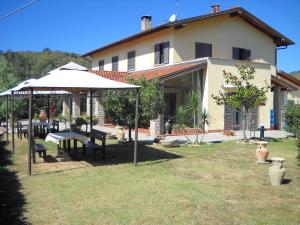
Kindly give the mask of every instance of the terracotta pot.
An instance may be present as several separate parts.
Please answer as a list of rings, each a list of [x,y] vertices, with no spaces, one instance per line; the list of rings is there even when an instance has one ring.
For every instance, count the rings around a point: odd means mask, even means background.
[[[123,141],[125,138],[125,129],[121,127],[118,127],[117,130],[117,140],[119,141]]]
[[[256,154],[257,162],[262,163],[266,162],[266,160],[268,156],[269,152],[267,148],[267,142],[260,142],[258,147],[256,151]]]
[[[39,118],[40,122],[45,122],[47,119],[47,115],[45,111],[46,110],[40,110]]]
[[[269,169],[269,175],[270,181],[272,186],[276,186],[281,185],[286,172],[286,169],[282,167],[284,159],[282,158],[271,158],[273,164]]]

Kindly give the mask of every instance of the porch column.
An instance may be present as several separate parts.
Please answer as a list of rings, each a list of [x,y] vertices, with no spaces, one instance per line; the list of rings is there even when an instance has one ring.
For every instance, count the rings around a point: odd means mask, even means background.
[[[73,92],[72,95],[72,114],[73,118],[79,117],[80,115],[80,94],[75,92]]]
[[[150,135],[156,137],[158,135],[163,135],[164,133],[164,106],[162,113],[158,115],[158,118],[151,120],[150,121],[150,126],[149,131]],[[161,87],[160,87],[163,93],[163,97],[164,95],[164,87],[162,84]],[[164,103],[162,104],[164,105]]]
[[[95,100],[95,113],[94,113],[96,117],[97,117],[99,121],[98,120],[98,125],[104,125],[105,111],[104,113],[103,100],[102,93],[98,94],[101,96],[96,96],[94,102]]]
[[[87,116],[90,116],[90,96],[91,95],[87,94],[86,99],[86,112]]]
[[[63,106],[62,115],[64,116],[68,116],[70,111],[69,102],[69,95],[64,95],[63,98]]]
[[[159,114],[158,118],[153,120],[150,120],[150,135],[156,137],[158,135],[164,134],[164,114]]]

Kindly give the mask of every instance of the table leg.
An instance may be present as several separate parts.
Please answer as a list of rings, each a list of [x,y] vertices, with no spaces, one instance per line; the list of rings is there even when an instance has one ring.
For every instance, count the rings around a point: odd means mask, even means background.
[[[86,154],[86,146],[87,145],[83,144],[83,156],[87,155]]]
[[[70,140],[67,140],[67,150],[69,154],[70,152],[71,147],[70,144],[71,146]]]
[[[63,140],[63,151],[66,151],[66,140]]]
[[[77,150],[77,139],[74,139],[73,145],[74,143],[74,149]]]

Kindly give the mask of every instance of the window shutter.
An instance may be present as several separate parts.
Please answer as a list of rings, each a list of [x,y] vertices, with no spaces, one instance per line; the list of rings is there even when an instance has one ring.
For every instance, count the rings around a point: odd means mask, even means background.
[[[163,55],[164,57],[163,62],[164,64],[168,64],[169,62],[169,42],[165,42],[164,44],[163,42]]]
[[[241,59],[240,58],[239,55],[240,49],[235,47],[233,47],[232,50],[232,59],[237,60]]]
[[[212,57],[212,44],[204,44],[204,56],[202,57]]]
[[[160,44],[155,44],[154,48],[155,54],[155,65],[156,65],[160,64]]]
[[[195,46],[195,58],[200,58],[201,57],[200,54],[200,43],[197,43],[196,41]]]
[[[100,60],[98,63],[98,69],[100,70],[104,70],[104,60]]]
[[[251,50],[245,49],[245,60],[250,61],[251,57]]]
[[[250,110],[248,122],[249,126],[249,128],[253,130],[258,128],[258,107],[254,107],[256,108],[251,108]]]
[[[114,56],[113,58],[112,56],[112,71],[118,71],[118,56]]]
[[[195,58],[208,57],[212,57],[212,44],[206,43],[197,43],[196,41],[195,46]]]
[[[136,70],[135,69],[135,51],[130,51],[132,52],[128,52],[128,71]]]
[[[232,130],[233,128],[234,121],[232,120],[234,119],[233,116],[234,110],[230,107],[227,105],[225,105],[224,108],[224,130]]]

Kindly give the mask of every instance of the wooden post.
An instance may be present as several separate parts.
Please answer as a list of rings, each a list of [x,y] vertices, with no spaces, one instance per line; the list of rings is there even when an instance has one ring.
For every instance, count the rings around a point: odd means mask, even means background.
[[[92,125],[93,121],[92,122],[93,115],[93,99],[92,94],[93,96],[93,92],[94,91],[90,90],[90,135],[92,133],[92,129],[93,123]],[[91,136],[91,140],[92,142],[92,138]]]
[[[69,95],[69,123],[70,133],[72,131],[71,127],[72,113],[71,108],[72,110],[72,98],[71,100],[72,96],[73,95]]]
[[[6,141],[8,144],[9,140],[9,131],[8,124],[9,126],[8,121],[8,109],[9,105],[8,100],[8,94],[6,97]]]
[[[11,119],[12,123],[11,121],[12,138],[12,152],[15,153],[15,144],[14,140],[15,142],[14,137],[14,91],[12,91],[11,94]]]
[[[50,123],[50,95],[47,95],[47,109],[48,123]]]
[[[32,93],[33,93],[32,89],[30,89],[29,94],[29,108],[28,129],[28,175],[31,175],[31,163],[32,147],[33,149],[32,142],[33,144],[32,135]]]
[[[138,114],[139,100],[139,96],[140,94],[139,89],[136,89],[136,100],[135,117],[135,132],[134,149],[134,165],[137,166],[137,155],[138,145],[137,147],[138,143]]]

